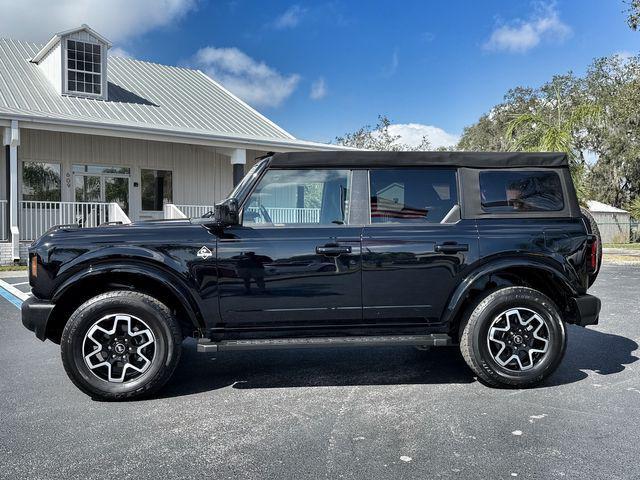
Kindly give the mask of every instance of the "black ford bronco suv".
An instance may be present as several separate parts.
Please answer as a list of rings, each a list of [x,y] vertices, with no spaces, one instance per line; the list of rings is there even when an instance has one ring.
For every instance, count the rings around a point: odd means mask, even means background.
[[[564,355],[567,323],[583,326],[597,324],[601,301],[586,292],[598,273],[601,249],[594,222],[580,210],[565,155],[550,153],[426,153],[348,152],[275,154],[260,159],[228,197],[202,218],[109,225],[93,228],[54,227],[34,243],[29,250],[31,297],[22,306],[22,322],[41,340],[49,339],[61,345],[62,361],[71,381],[94,398],[116,400],[147,395],[168,382],[179,360],[184,337],[196,337],[198,351],[209,352],[237,349],[395,345],[436,346],[458,345],[467,363],[480,380],[492,386],[522,387],[537,384],[554,371]]]

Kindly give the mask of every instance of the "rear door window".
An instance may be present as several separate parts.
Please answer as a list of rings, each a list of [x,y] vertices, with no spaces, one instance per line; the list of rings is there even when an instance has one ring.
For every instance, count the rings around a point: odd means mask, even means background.
[[[481,204],[483,211],[490,213],[530,212],[543,211],[559,211],[564,209],[564,203],[562,185],[559,175],[552,171],[531,171],[491,170],[480,172],[479,177],[481,200]]]
[[[457,193],[456,174],[454,169],[411,168],[403,169],[376,169],[370,171],[371,213],[371,223],[439,223],[457,202]]]

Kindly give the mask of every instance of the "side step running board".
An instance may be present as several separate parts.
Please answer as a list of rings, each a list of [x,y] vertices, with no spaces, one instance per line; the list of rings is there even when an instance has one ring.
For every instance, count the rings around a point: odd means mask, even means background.
[[[264,339],[234,340],[226,340],[218,342],[213,342],[207,339],[198,339],[197,352],[213,352],[229,350],[245,350],[287,348],[309,348],[332,347],[363,346],[392,346],[396,345],[425,346],[444,346],[451,345],[451,336],[444,334],[432,334],[430,335],[412,335],[378,336],[338,337],[318,337],[296,338]]]

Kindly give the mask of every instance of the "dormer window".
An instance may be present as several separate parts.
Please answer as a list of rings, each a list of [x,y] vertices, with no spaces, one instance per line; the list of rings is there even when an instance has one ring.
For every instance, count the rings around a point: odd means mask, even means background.
[[[102,59],[101,46],[97,44],[68,39],[67,44],[67,92],[72,93],[87,94],[100,96],[102,93]]]
[[[57,93],[74,97],[84,97],[92,99],[108,100],[107,61],[107,51],[112,45],[107,39],[86,25],[80,27],[56,33],[38,52],[30,61],[38,65]]]

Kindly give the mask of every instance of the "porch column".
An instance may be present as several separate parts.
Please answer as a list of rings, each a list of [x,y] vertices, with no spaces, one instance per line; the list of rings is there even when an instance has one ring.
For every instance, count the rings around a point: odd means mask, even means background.
[[[233,186],[235,187],[241,181],[245,174],[244,169],[246,162],[246,149],[234,149],[231,153],[231,163],[233,167]]]
[[[4,145],[8,146],[8,157],[7,161],[8,167],[8,199],[9,217],[10,237],[12,245],[12,253],[14,261],[20,259],[19,250],[18,206],[18,159],[17,152],[20,140],[18,121],[12,119],[10,127],[5,128],[4,135]]]

